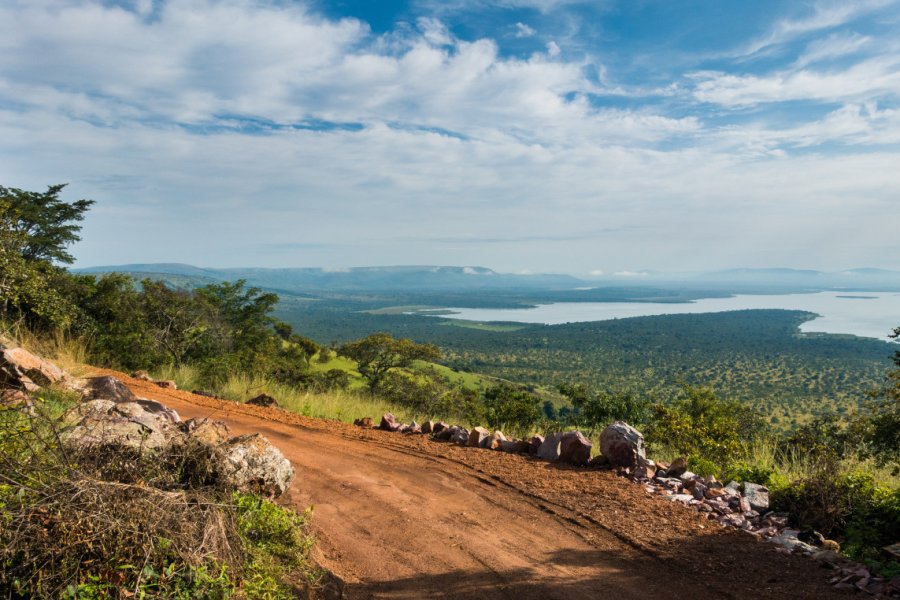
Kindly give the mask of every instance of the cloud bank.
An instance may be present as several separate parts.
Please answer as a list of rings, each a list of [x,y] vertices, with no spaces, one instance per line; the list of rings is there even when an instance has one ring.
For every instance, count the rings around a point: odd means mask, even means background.
[[[98,199],[75,253],[80,265],[178,260],[212,266],[321,266],[359,264],[483,264],[503,270],[639,273],[644,269],[686,270],[735,266],[900,267],[893,224],[900,216],[900,34],[895,2],[882,1],[761,8],[757,27],[734,34],[716,50],[648,48],[649,38],[625,40],[612,23],[649,16],[629,13],[628,3],[603,3],[595,15],[604,32],[573,25],[596,3],[553,1],[417,3],[377,32],[362,14],[332,15],[303,2],[183,0],[119,3],[72,0],[13,0],[0,6],[0,184],[35,189],[67,180],[71,195]],[[628,62],[614,55],[620,47],[630,48]],[[480,23],[478,36],[467,33],[466,23]],[[684,27],[703,16],[685,15]]]

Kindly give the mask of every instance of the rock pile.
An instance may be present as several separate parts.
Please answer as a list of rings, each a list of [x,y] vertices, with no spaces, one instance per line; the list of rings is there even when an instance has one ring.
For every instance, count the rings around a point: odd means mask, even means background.
[[[156,452],[197,442],[208,449],[213,470],[223,483],[241,491],[277,496],[286,490],[294,476],[293,467],[280,451],[260,434],[232,437],[224,423],[205,420],[183,422],[175,411],[156,401],[139,398],[120,380],[109,376],[75,379],[55,365],[23,349],[0,342],[0,396],[7,405],[19,404],[28,409],[34,401],[29,394],[38,392],[45,386],[56,385],[79,394],[82,400],[63,416],[60,438],[65,445],[83,450],[90,448],[120,448],[138,452]],[[174,382],[154,382],[162,387],[174,390]],[[141,379],[153,381],[146,373],[137,372]]]

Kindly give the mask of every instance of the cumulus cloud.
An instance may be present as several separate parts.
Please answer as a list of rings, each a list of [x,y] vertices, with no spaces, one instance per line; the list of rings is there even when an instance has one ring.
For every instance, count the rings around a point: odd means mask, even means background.
[[[481,264],[506,269],[589,271],[598,259],[619,277],[639,277],[628,265],[675,268],[780,263],[779,255],[861,263],[860,256],[893,256],[900,137],[898,53],[881,39],[806,26],[806,33],[824,32],[820,41],[805,39],[799,55],[768,70],[722,65],[718,72],[674,73],[665,81],[614,83],[599,60],[549,46],[526,57],[505,52],[510,22],[492,36],[463,37],[437,12],[378,34],[359,18],[328,18],[297,3],[195,0],[135,3],[132,9],[86,0],[13,0],[0,5],[0,183],[29,189],[69,180],[73,196],[97,198],[77,252],[81,263],[188,261],[209,265],[409,264],[412,253],[420,264]],[[770,118],[764,107],[784,101],[811,102],[818,108],[789,119]],[[844,243],[823,248],[819,239],[835,231]],[[553,11],[561,3],[532,1],[530,8]],[[831,58],[855,52],[837,65]]]

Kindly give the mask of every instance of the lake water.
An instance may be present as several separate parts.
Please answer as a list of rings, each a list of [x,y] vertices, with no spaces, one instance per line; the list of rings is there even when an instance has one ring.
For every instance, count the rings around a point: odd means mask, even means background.
[[[727,298],[707,298],[687,303],[603,302],[571,302],[546,304],[524,309],[492,309],[450,308],[454,313],[440,316],[481,322],[496,321],[551,324],[608,320],[622,318],[659,315],[708,313],[750,309],[778,309],[799,310],[817,313],[818,317],[801,325],[802,332],[818,332],[886,339],[894,327],[900,326],[900,292],[834,292],[833,291],[804,294],[768,295],[738,295]]]

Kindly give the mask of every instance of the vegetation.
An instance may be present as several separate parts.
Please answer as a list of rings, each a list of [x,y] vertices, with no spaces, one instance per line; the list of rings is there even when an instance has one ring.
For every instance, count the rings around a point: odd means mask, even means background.
[[[438,360],[441,355],[439,349],[434,344],[418,344],[408,339],[395,339],[390,334],[381,332],[370,335],[358,341],[345,344],[338,349],[338,353],[356,361],[360,374],[366,379],[371,390],[375,390],[390,370],[410,366],[415,360]]]
[[[102,598],[134,596],[150,598],[292,598],[297,585],[311,586],[321,575],[308,561],[312,540],[308,532],[308,515],[299,515],[257,496],[233,492],[215,481],[208,451],[201,445],[178,445],[159,452],[126,450],[120,447],[74,449],[60,443],[61,417],[74,399],[62,393],[50,391],[36,401],[34,414],[18,408],[0,408],[0,593],[3,597]]]
[[[0,319],[57,340],[71,340],[79,360],[125,369],[147,369],[188,389],[203,389],[240,402],[265,390],[298,414],[348,419],[390,411],[403,418],[442,418],[469,425],[486,424],[521,436],[540,429],[581,428],[592,437],[611,420],[624,419],[644,430],[653,457],[685,456],[694,471],[769,485],[776,508],[790,510],[801,527],[814,527],[841,540],[850,555],[876,562],[879,545],[896,541],[900,519],[900,353],[894,354],[894,368],[883,378],[890,361],[886,343],[835,336],[800,336],[796,327],[811,315],[788,311],[761,311],[645,318],[554,326],[460,323],[405,313],[389,307],[480,304],[518,305],[541,296],[535,291],[475,298],[448,293],[380,292],[367,297],[278,295],[240,281],[199,280],[171,286],[155,277],[138,281],[125,274],[77,275],[62,269],[90,201],[61,202],[59,185],[42,194],[0,188]],[[0,522],[3,537],[1,593],[102,596],[110,586],[124,586],[149,596],[279,596],[292,572],[305,572],[305,519],[253,497],[232,496],[203,478],[197,456],[110,456],[107,464],[61,451],[53,424],[65,400],[48,398],[40,420],[18,412],[2,412],[4,435],[0,436]],[[81,544],[51,555],[45,542],[62,531]],[[116,526],[99,530],[93,510],[116,516]],[[148,525],[140,520],[162,508],[168,517]],[[198,554],[204,539],[219,545]],[[73,498],[71,516],[62,509]]]

